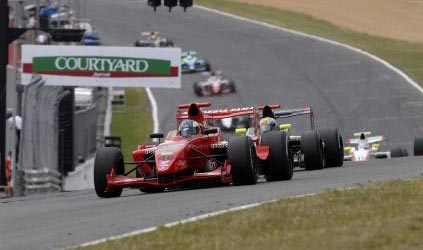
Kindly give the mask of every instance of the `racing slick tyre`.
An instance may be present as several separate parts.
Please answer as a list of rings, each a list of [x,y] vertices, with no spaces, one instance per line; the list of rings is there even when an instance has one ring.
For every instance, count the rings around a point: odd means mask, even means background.
[[[273,181],[288,180],[292,179],[293,173],[293,168],[292,159],[289,147],[289,134],[285,131],[270,131],[263,134],[261,138],[261,145],[268,145],[270,150],[268,158],[265,165],[266,165],[265,176],[267,181]]]
[[[246,136],[234,136],[229,139],[228,146],[228,157],[231,167],[232,181],[234,185],[249,185],[256,184],[258,178],[257,169],[255,161],[255,151],[253,146],[253,142],[251,138]]]
[[[338,167],[343,165],[344,151],[343,140],[341,135],[338,129],[336,128],[332,128],[334,129],[323,129],[319,131],[320,135],[321,138],[324,143],[324,152],[326,164],[326,167]]]
[[[111,173],[113,167],[117,175],[124,175],[124,160],[121,152],[119,148],[115,147],[103,147],[98,150],[96,156],[94,166],[94,182],[96,194],[100,197],[105,198],[119,197],[122,192],[122,188],[117,188],[110,190],[106,191],[107,187],[107,180],[106,176]]]
[[[193,87],[194,92],[197,96],[201,97],[199,96],[202,96],[202,92],[201,87],[200,87],[198,82],[194,82]]]
[[[234,81],[231,80],[229,83],[229,88],[233,94],[234,93],[236,92],[236,86],[234,82]]]
[[[423,137],[416,137],[414,141],[414,154],[415,156],[419,156],[423,155]]]
[[[397,147],[395,148],[394,148],[390,150],[391,158],[395,158],[408,156],[408,153],[406,149],[405,148]]]
[[[206,62],[205,65],[205,71],[206,71],[210,72],[211,70],[211,64],[208,62]]]
[[[325,165],[325,160],[323,148],[322,141],[318,132],[316,131],[309,131],[301,135],[301,143],[302,149],[304,156],[304,162],[305,170],[309,171],[314,170],[323,169]]]

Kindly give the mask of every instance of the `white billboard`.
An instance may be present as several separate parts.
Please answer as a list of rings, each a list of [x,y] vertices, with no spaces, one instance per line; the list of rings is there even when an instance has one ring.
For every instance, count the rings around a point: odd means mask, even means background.
[[[136,87],[144,87],[177,88],[181,87],[181,48],[151,48],[129,47],[87,46],[65,46],[43,45],[22,45],[22,84],[26,85],[30,83],[33,74],[41,75],[47,85],[66,86],[71,86]]]

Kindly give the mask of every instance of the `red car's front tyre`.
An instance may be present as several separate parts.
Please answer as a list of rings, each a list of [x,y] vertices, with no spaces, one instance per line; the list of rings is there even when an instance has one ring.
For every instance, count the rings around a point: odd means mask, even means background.
[[[107,175],[111,173],[112,169],[114,168],[116,175],[124,175],[124,160],[121,152],[119,148],[115,147],[103,147],[98,150],[96,156],[94,166],[94,183],[96,194],[100,197],[104,198],[108,198],[119,197],[122,192],[122,188],[116,188],[111,190],[107,190]]]

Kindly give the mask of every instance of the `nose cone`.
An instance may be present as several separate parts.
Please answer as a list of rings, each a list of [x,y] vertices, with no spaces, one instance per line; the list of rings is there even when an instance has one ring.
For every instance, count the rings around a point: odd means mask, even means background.
[[[158,146],[155,157],[157,170],[159,174],[165,174],[171,171],[173,171],[173,167],[175,160],[177,160],[182,153],[183,153],[183,149],[185,145],[185,141],[183,141],[179,142],[165,143]]]

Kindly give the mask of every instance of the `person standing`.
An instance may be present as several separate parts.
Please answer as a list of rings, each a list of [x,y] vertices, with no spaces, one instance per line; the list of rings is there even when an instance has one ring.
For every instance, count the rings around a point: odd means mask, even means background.
[[[11,128],[15,130],[16,138],[15,146],[16,164],[18,161],[19,152],[20,138],[22,126],[22,118],[18,115],[13,115],[13,111],[11,108],[7,108],[6,117],[7,121],[7,125]]]

